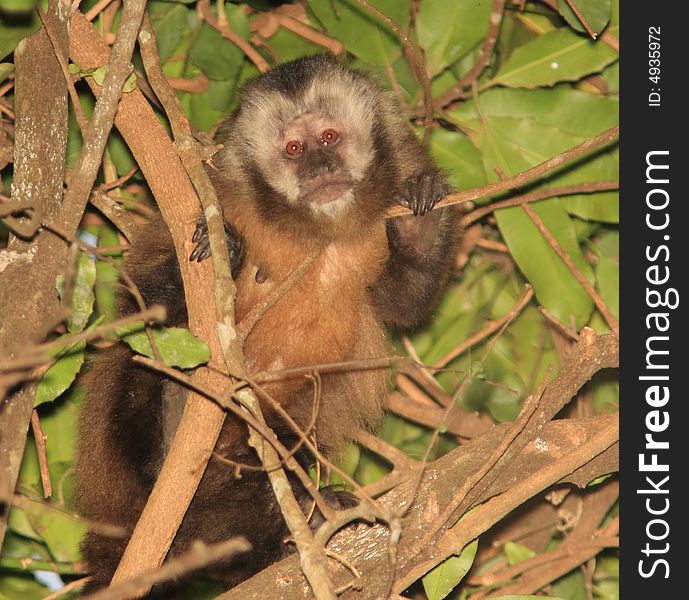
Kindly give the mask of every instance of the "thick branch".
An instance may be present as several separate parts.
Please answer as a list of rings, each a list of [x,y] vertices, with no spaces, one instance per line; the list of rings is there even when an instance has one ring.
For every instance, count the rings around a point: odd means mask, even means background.
[[[25,202],[50,217],[57,214],[62,196],[67,135],[67,91],[62,73],[48,36],[43,29],[21,42],[13,54],[16,72],[14,105],[15,113],[15,132],[13,198],[20,203]],[[41,341],[48,328],[54,325],[61,313],[61,307],[55,292],[54,281],[65,265],[66,246],[51,235],[39,234],[32,242],[25,242],[17,238],[11,239],[6,250],[0,250],[0,354],[11,361],[25,345]],[[27,385],[6,399],[0,385],[0,498],[12,498],[24,450],[26,436],[33,408],[33,385]],[[67,20],[69,2],[50,1],[46,19],[55,35],[55,41],[66,53],[67,41]],[[0,547],[4,538],[7,510],[0,516]]]
[[[398,573],[405,574],[418,562],[404,554],[423,534],[433,516],[433,506],[442,508],[456,492],[456,481],[463,481],[479,468],[483,461],[500,442],[510,424],[499,427],[467,443],[432,463],[427,468],[416,500],[404,520],[398,553]],[[561,420],[549,423],[540,433],[538,446],[530,445],[524,449],[506,471],[490,487],[482,496],[481,501],[511,489],[515,484],[556,464],[560,465],[560,457],[566,457],[593,440],[603,432],[615,427],[617,414],[580,420]],[[361,571],[365,595],[343,594],[343,598],[384,598],[390,581],[389,546],[389,534],[385,527],[377,525],[367,528],[349,529],[338,534],[330,545],[332,550],[345,557]],[[274,565],[219,597],[222,600],[256,600],[272,597],[288,600],[305,599],[310,597],[296,558],[291,557]],[[614,445],[591,460],[580,457],[581,467],[568,475],[560,475],[559,482],[569,481],[582,486],[595,477],[618,470],[618,448]],[[407,480],[380,499],[381,504],[392,512],[397,511],[408,496],[414,481]],[[352,577],[346,569],[339,569],[333,577],[336,583],[344,583]],[[517,503],[521,504],[538,492],[522,489]],[[499,511],[491,511],[494,523],[506,514]],[[557,448],[557,453],[543,451],[542,447]],[[606,437],[603,445],[609,444]]]
[[[190,320],[189,327],[194,334],[209,343],[213,356],[221,356],[215,325],[215,309],[210,288],[213,277],[210,263],[189,265],[188,257],[192,249],[191,239],[199,211],[198,199],[167,134],[138,88],[122,98],[115,123],[127,142],[158,203],[162,216],[170,229],[182,275]],[[195,492],[224,420],[224,411],[200,395],[191,393],[188,397],[184,414],[170,452],[116,575],[116,581],[132,577],[161,563]],[[84,17],[78,12],[72,19],[70,56],[83,68],[92,68],[106,63],[108,47]],[[223,389],[226,385],[226,378],[206,367],[195,371],[194,378],[213,389]],[[160,519],[159,514],[165,514],[167,519]],[[97,95],[100,88],[92,88]]]

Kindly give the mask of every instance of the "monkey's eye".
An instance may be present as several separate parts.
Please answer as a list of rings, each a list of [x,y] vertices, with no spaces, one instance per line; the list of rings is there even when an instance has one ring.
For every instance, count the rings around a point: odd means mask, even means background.
[[[303,142],[297,140],[293,140],[288,142],[286,146],[285,151],[288,155],[292,157],[296,157],[302,154],[304,150]]]
[[[323,145],[327,145],[335,143],[339,138],[338,132],[330,128],[323,131],[321,135],[321,142]]]

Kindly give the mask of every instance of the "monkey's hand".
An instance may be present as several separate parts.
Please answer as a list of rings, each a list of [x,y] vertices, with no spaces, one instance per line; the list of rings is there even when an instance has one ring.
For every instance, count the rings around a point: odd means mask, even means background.
[[[423,259],[435,244],[438,236],[438,230],[444,210],[435,211],[428,214],[442,197],[452,192],[452,189],[440,172],[418,174],[407,179],[397,197],[399,204],[412,210],[413,215],[394,218],[389,221],[388,233],[391,249],[406,256],[410,259]]]
[[[406,180],[398,197],[398,202],[403,206],[412,210],[414,215],[424,215],[431,210],[440,199],[453,191],[441,173],[435,173],[425,173],[413,176]]]
[[[224,222],[226,241],[230,257],[230,264],[233,277],[238,273],[244,258],[244,243],[242,238],[238,232],[228,223]],[[210,243],[208,233],[208,227],[205,217],[202,215],[198,220],[192,240],[196,245],[189,258],[190,261],[196,261],[200,262],[211,255]]]

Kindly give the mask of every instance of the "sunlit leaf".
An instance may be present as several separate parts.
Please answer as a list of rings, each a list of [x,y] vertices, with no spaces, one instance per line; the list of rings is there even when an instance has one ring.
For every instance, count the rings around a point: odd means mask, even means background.
[[[210,357],[210,349],[207,344],[194,336],[188,329],[156,327],[151,330],[162,359],[167,366],[175,366],[185,369],[193,368],[208,361]],[[136,352],[150,358],[155,357],[142,323],[138,322],[130,326],[115,329],[119,336]]]
[[[601,33],[610,20],[611,14],[611,0],[558,0],[558,11],[571,27],[578,31],[582,32],[587,31],[580,19],[574,12],[568,3],[570,2],[575,5],[578,11],[589,27],[597,34]]]
[[[353,0],[339,0],[335,3],[330,0],[308,0],[308,5],[327,34],[341,41],[350,52],[362,59],[375,64],[392,65],[401,52],[402,41],[396,33],[384,22]],[[408,26],[410,15],[410,0],[377,0],[370,3],[405,30]]]
[[[36,407],[47,402],[51,402],[67,390],[75,379],[83,364],[84,360],[84,356],[85,342],[82,341],[72,345],[65,350],[51,367],[45,373],[37,386],[34,403]]]
[[[70,316],[68,320],[68,328],[71,333],[78,333],[84,329],[93,310],[95,298],[93,287],[96,279],[96,267],[94,259],[82,253],[78,257],[72,292]]]
[[[544,34],[514,51],[510,57],[491,81],[489,85],[502,85],[510,87],[519,87],[532,88],[542,86],[550,86],[563,81],[575,81],[586,75],[599,72],[618,58],[617,52],[601,42],[595,42],[568,29],[559,29]]]
[[[444,561],[423,577],[423,586],[429,600],[441,600],[447,596],[458,584],[464,577],[471,567],[478,547],[478,539],[469,544],[464,548],[459,556],[452,556]]]
[[[449,3],[445,0],[425,0],[421,4],[416,18],[417,30],[420,44],[425,52],[426,63],[431,77],[439,73],[467,53],[484,38],[488,28],[492,2],[488,0],[454,0]]]

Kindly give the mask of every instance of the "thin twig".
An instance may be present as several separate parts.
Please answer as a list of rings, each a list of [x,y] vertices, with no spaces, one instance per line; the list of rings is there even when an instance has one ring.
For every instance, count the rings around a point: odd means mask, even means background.
[[[104,192],[107,192],[113,189],[121,186],[129,180],[139,169],[139,167],[135,165],[128,172],[121,176],[111,181],[102,184],[98,186],[98,189]]]
[[[239,554],[248,552],[253,547],[244,537],[237,537],[211,545],[206,545],[201,542],[194,542],[189,550],[183,554],[165,563],[160,567],[143,573],[135,577],[110,586],[86,597],[89,600],[126,600],[133,597],[138,597],[142,590],[146,590],[158,583],[172,580],[221,560],[227,560]]]
[[[422,54],[416,44],[412,41],[407,33],[402,29],[400,25],[393,20],[380,10],[365,0],[354,0],[359,4],[381,20],[396,33],[403,42],[404,47],[408,50],[411,58],[412,66],[422,85],[424,100],[424,127],[427,135],[429,133],[433,117],[433,100],[431,90],[430,80]]]
[[[60,589],[44,597],[43,600],[57,600],[73,591],[82,587],[90,581],[91,577],[85,577],[70,582],[65,585]]]
[[[297,268],[291,273],[275,288],[271,292],[265,299],[253,307],[250,311],[237,325],[237,335],[242,345],[246,340],[258,321],[262,318],[269,309],[273,306],[300,281],[312,265],[316,259],[320,256],[320,252],[311,252]]]
[[[516,175],[497,182],[457,193],[448,195],[437,203],[434,209],[450,205],[458,204],[494,195],[511,189],[518,188],[539,178],[545,174],[555,170],[563,165],[576,159],[587,153],[612,143],[619,137],[619,125],[605,131],[597,136],[538,165]],[[411,214],[411,210],[400,206],[389,209],[386,216],[393,217]]]
[[[509,247],[504,243],[486,239],[484,238],[479,238],[476,242],[476,247],[482,248],[486,250],[508,254],[510,253]]]
[[[533,296],[533,288],[527,284],[525,291],[510,312],[498,320],[489,322],[478,332],[473,335],[436,362],[433,366],[435,368],[442,368],[467,350],[480,342],[497,331],[510,321],[526,306]]]
[[[84,14],[85,18],[89,21],[93,21],[98,14],[110,4],[114,0],[99,0],[95,5]]]
[[[80,130],[85,134],[90,126],[90,122],[83,111],[78,95],[74,86],[74,81],[72,76],[69,72],[67,61],[60,49],[60,44],[40,4],[36,4],[36,9],[45,30],[54,52],[55,56],[62,71],[69,94],[72,101],[73,108]]]
[[[495,201],[475,209],[462,217],[461,222],[462,226],[466,227],[478,220],[484,216],[502,208],[521,205],[554,197],[595,192],[610,191],[619,189],[619,181],[598,181],[537,190],[504,200]]]
[[[144,311],[124,317],[100,326],[75,334],[62,336],[51,342],[31,347],[26,351],[9,360],[0,361],[0,372],[8,372],[30,368],[47,362],[52,359],[52,353],[81,341],[89,342],[102,337],[119,327],[143,320],[147,322],[151,321],[160,322],[165,320],[165,308],[160,305],[154,305]]]
[[[564,0],[575,15],[577,19],[580,23],[585,29],[591,38],[595,40],[597,37],[596,33],[591,27],[579,9],[575,1],[573,0]]]
[[[494,0],[489,19],[489,23],[488,27],[479,56],[470,71],[465,75],[449,90],[441,95],[435,102],[436,106],[442,107],[446,107],[455,99],[464,95],[466,89],[471,87],[485,69],[489,62],[493,52],[499,33],[504,10],[505,0]]]
[[[247,42],[231,29],[227,23],[222,23],[217,19],[213,17],[210,7],[210,0],[200,0],[197,5],[197,9],[202,18],[212,27],[218,31],[222,36],[230,41],[243,51],[246,55],[261,73],[265,73],[269,68],[268,64],[256,50]]]
[[[541,233],[568,268],[577,281],[585,290],[590,296],[597,307],[616,336],[619,337],[619,322],[593,287],[577,267],[566,252],[562,248],[535,211],[527,203],[522,206]]]
[[[344,45],[338,40],[331,38],[312,28],[293,17],[285,13],[284,8],[291,5],[286,5],[275,10],[274,13],[280,25],[292,32],[327,49],[335,55],[341,55],[344,51]]]
[[[567,326],[543,306],[539,306],[538,309],[546,319],[549,322],[561,333],[571,340],[575,342],[579,341],[579,334],[572,328]]]
[[[42,429],[38,412],[34,408],[31,418],[31,425],[36,445],[44,497],[46,499],[52,496],[52,487],[46,452],[46,444],[47,438]]]
[[[104,214],[107,219],[121,232],[128,241],[132,241],[136,232],[139,228],[127,210],[124,209],[119,203],[115,201],[107,194],[95,189],[89,198],[89,202],[100,211]]]

